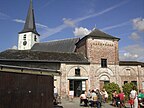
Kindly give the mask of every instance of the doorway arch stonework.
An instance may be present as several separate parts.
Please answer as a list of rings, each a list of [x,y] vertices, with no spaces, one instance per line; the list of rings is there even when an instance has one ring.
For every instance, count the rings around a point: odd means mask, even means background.
[[[95,84],[96,88],[102,89],[104,85],[105,82],[113,82],[115,80],[114,76],[115,76],[113,71],[109,68],[100,68],[96,70],[95,73],[95,74],[97,81],[95,81]]]
[[[66,76],[67,81],[66,79],[67,84],[67,88],[66,89],[68,90],[66,90],[69,95],[70,90],[71,91],[74,91],[74,96],[76,96],[76,97],[80,95],[82,91],[88,90],[89,86],[89,74],[87,66],[82,66],[79,65],[75,66],[70,66],[66,69],[68,70],[67,73],[67,78]],[[80,69],[80,74],[78,77],[75,73],[75,69],[78,69],[76,68]]]

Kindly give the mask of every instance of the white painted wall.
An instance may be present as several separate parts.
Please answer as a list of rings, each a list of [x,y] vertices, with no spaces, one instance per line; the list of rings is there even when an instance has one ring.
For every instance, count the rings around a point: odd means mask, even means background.
[[[19,34],[18,39],[18,50],[27,50],[31,49],[31,48],[34,44],[39,42],[39,36],[32,32],[26,32],[28,33],[23,33]],[[25,45],[23,45],[23,42],[25,41],[28,43]],[[26,36],[26,40],[24,40],[24,36],[25,34]],[[36,35],[37,41],[34,40],[34,39]]]

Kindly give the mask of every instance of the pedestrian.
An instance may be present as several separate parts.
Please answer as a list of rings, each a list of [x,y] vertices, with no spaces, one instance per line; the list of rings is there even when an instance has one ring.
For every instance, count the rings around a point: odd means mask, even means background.
[[[74,91],[72,90],[70,91],[69,92],[69,101],[73,101],[74,95]]]
[[[89,89],[87,93],[87,95],[88,101],[91,97],[91,90]]]
[[[102,102],[102,96],[98,88],[96,91],[97,99],[97,103],[96,101],[97,107],[97,108],[101,108]]]
[[[88,102],[87,98],[86,93],[84,90],[80,96],[80,107],[84,101],[84,106],[88,106]]]
[[[90,103],[91,108],[92,107],[96,106],[96,102],[98,97],[97,96],[95,91],[93,89],[91,92],[91,97],[89,101]]]
[[[121,89],[120,92],[118,95],[120,102],[120,106],[126,107],[125,106],[125,95]]]
[[[113,90],[112,95],[112,105],[115,106],[116,106],[117,94],[116,90]]]
[[[139,92],[138,96],[138,100],[139,108],[143,108],[144,106],[144,89],[141,89]]]
[[[107,103],[108,98],[108,94],[106,90],[104,88],[102,91],[103,102],[105,103],[106,102]]]
[[[58,96],[58,92],[56,87],[54,85],[54,103],[55,105],[58,104],[57,100]]]
[[[136,86],[133,86],[133,87],[130,93],[130,99],[133,100],[134,104],[133,102],[133,108],[138,108],[138,100],[137,95]]]

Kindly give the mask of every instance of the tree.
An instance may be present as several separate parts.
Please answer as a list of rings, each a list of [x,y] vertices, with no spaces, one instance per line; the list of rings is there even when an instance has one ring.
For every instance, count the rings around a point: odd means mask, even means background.
[[[107,83],[109,84],[104,85],[104,87],[107,92],[109,96],[109,100],[112,100],[112,94],[114,90],[116,90],[118,94],[120,92],[120,88],[119,85],[113,82],[111,83]]]
[[[132,90],[133,86],[136,86],[132,83],[127,83],[122,86],[124,94],[125,94],[125,99],[128,100],[129,99],[130,91]]]

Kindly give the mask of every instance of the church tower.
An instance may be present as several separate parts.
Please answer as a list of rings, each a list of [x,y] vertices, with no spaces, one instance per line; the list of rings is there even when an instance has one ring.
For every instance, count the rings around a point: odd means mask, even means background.
[[[39,42],[39,36],[40,36],[37,31],[36,28],[34,16],[34,13],[32,0],[30,1],[30,5],[28,11],[28,12],[25,23],[23,30],[20,32],[19,31],[18,38],[18,50],[30,50],[31,48],[34,44]]]

